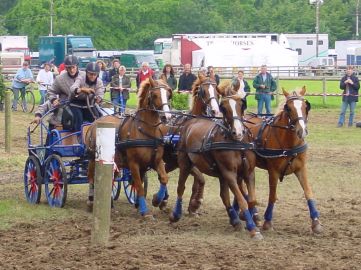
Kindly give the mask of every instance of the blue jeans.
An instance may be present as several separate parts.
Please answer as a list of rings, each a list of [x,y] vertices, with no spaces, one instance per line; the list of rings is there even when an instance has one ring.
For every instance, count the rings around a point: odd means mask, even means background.
[[[114,108],[114,113],[118,112],[120,113],[124,113],[125,111],[125,110],[127,99],[123,99],[123,95],[120,93],[117,97],[112,99],[112,103],[115,105]]]
[[[41,96],[40,103],[40,105],[44,103],[45,103],[46,99],[47,90],[41,90],[39,91]]]
[[[340,117],[339,115],[338,125],[341,126],[343,125],[345,121],[345,116],[348,105],[350,108],[350,114],[349,119],[348,126],[352,126],[353,124],[354,115],[356,104],[356,102],[351,102],[343,101],[342,103]]]
[[[266,112],[267,114],[271,114],[271,95],[262,93],[264,94],[259,94],[258,105],[258,114],[262,114],[263,106],[263,104],[265,104]]]
[[[23,108],[24,112],[25,111],[27,110],[27,106],[25,96],[26,91],[24,86],[24,88],[15,88],[15,87],[13,88],[14,98],[12,108],[15,111],[17,111],[17,106],[19,98],[19,91],[21,96]]]

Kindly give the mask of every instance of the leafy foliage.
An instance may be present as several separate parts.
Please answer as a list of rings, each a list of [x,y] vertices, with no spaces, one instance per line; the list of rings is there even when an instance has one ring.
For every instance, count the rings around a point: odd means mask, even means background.
[[[315,33],[315,7],[310,5],[307,0],[248,0],[236,1],[226,0],[222,1],[206,0],[193,1],[189,0],[130,0],[101,1],[97,0],[79,0],[75,1],[63,0],[54,0],[54,35],[61,34],[88,35],[94,37],[95,45],[98,49],[151,49],[156,38],[169,36],[176,33],[255,32],[297,33]],[[28,35],[31,49],[37,50],[38,36],[50,34],[50,0],[20,0],[16,1],[2,0],[0,7],[6,7],[6,28],[11,35]],[[333,46],[335,40],[342,39],[351,39],[355,30],[355,17],[356,1],[346,0],[326,0],[320,9],[320,33],[329,33],[330,45]],[[2,29],[0,19],[0,34]]]

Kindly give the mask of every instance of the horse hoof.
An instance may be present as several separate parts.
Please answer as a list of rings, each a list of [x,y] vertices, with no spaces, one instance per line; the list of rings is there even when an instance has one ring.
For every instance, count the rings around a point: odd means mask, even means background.
[[[253,240],[260,241],[258,240],[263,240],[264,238],[262,234],[258,231],[254,231],[256,232],[251,232],[251,239]]]
[[[171,223],[174,223],[179,221],[180,220],[180,216],[174,215],[172,212],[169,216],[169,219]]]
[[[199,209],[201,205],[203,200],[199,200],[193,199],[190,201],[189,208],[190,209],[194,212],[195,212]]]
[[[162,201],[158,201],[158,197],[156,193],[155,195],[154,193],[152,201],[152,205],[155,207],[159,207]]]
[[[161,201],[161,203],[159,205],[159,209],[163,211],[166,210],[167,205],[168,201],[169,200],[165,200]]]
[[[146,212],[148,213],[142,214],[142,218],[145,220],[151,221],[156,219],[155,218],[150,212]]]
[[[93,210],[93,201],[88,200],[87,203],[87,210],[90,212],[94,211]]]
[[[196,211],[192,211],[189,207],[188,209],[188,213],[190,217],[199,217],[199,213]]]
[[[323,232],[323,228],[319,220],[317,218],[316,220],[312,220],[312,224],[311,229],[312,227],[312,232],[316,234],[321,234]]]
[[[257,227],[261,227],[262,226],[261,222],[262,224],[260,216],[258,214],[254,214],[253,216],[253,220],[255,224]]]
[[[270,221],[265,221],[262,227],[262,230],[267,231],[273,230],[272,222]]]

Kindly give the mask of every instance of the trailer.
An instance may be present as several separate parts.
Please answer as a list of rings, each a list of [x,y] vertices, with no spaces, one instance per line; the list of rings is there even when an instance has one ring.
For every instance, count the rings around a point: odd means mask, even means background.
[[[31,57],[28,46],[28,37],[26,36],[0,36],[0,52],[18,52],[23,53],[24,57],[24,60],[29,62],[31,61]]]

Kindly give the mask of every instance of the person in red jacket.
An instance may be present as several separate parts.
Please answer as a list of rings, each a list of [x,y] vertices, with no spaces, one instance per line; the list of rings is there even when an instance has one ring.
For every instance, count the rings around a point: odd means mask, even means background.
[[[64,69],[65,71],[65,66],[64,62],[60,64],[58,70],[59,75]]]
[[[155,79],[155,75],[153,70],[149,67],[149,63],[147,62],[143,62],[140,70],[138,71],[136,79],[137,88],[139,89],[141,82],[150,77],[153,77],[151,78]]]

